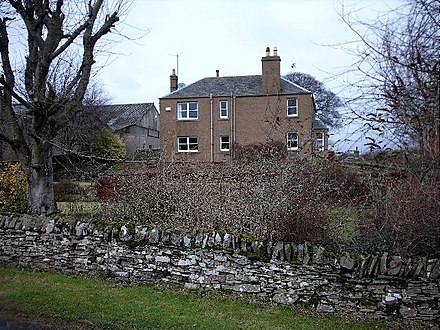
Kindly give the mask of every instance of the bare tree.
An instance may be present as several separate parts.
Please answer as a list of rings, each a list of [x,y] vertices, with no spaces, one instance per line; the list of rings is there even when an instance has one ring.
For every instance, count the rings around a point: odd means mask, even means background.
[[[311,75],[299,72],[293,72],[284,76],[284,78],[305,88],[312,92],[315,98],[317,117],[326,125],[333,128],[339,128],[341,125],[342,116],[339,110],[343,105],[342,99],[330,90],[320,81]]]
[[[90,149],[96,137],[100,134],[102,130],[107,128],[107,123],[101,119],[99,115],[100,107],[111,102],[111,98],[99,83],[95,80],[90,82],[81,107],[72,112],[70,120],[56,137],[56,144],[67,154],[73,153],[82,156],[89,156]]]
[[[54,1],[44,0],[27,1],[23,0],[0,1],[0,51],[2,67],[0,83],[3,87],[1,98],[1,111],[2,129],[0,133],[0,139],[8,143],[15,152],[26,175],[29,187],[29,207],[33,214],[51,214],[57,211],[52,184],[53,178],[52,156],[53,140],[71,118],[72,114],[81,106],[91,77],[96,54],[108,34],[119,20],[126,6],[122,0],[111,2],[104,0],[68,1],[58,0]],[[21,114],[27,119],[20,121],[12,103],[18,103],[25,111]],[[16,50],[13,46],[25,35],[25,48]]]
[[[438,163],[440,156],[440,92],[439,88],[440,74],[440,0],[407,0],[404,4],[371,21],[363,19],[359,16],[359,12],[341,13],[341,18],[357,36],[360,43],[351,53],[357,56],[358,60],[348,71],[358,79],[350,84],[351,99],[349,103],[354,114],[366,123],[366,127],[388,142],[390,137],[394,145],[416,149],[422,158],[434,164]],[[380,148],[381,144],[378,138],[370,138],[370,144]]]

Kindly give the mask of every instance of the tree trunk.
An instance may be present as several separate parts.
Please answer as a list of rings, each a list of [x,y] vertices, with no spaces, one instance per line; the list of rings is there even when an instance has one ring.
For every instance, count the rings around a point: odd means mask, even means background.
[[[21,161],[22,167],[27,177],[28,187],[28,204],[29,210],[32,214],[43,215],[50,215],[57,212],[56,202],[54,197],[53,180],[52,151],[52,145],[48,142],[41,142],[39,143],[34,143],[30,162],[23,166],[25,162]]]

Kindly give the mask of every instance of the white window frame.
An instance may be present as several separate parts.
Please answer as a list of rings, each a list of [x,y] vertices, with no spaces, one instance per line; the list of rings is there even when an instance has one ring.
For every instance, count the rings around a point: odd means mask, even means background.
[[[177,139],[177,151],[183,153],[189,153],[198,152],[198,139],[197,137],[193,137],[179,136]],[[186,146],[186,148],[182,149],[181,146]],[[194,150],[194,146],[196,147]],[[194,141],[195,138],[195,143]],[[190,147],[192,146],[193,148]]]
[[[220,119],[228,119],[228,101],[226,100],[220,100],[219,103],[219,115]],[[224,116],[222,113],[222,111],[225,111],[226,113]],[[227,107],[222,107],[222,104],[225,104],[226,106]]]
[[[315,150],[318,151],[324,151],[325,147],[325,137],[323,132],[320,132],[316,133]],[[320,142],[322,143],[317,143]]]
[[[178,105],[177,106],[178,120],[198,120],[198,102],[180,102],[176,104]],[[192,112],[196,112],[196,117],[190,117],[190,116]],[[195,105],[194,104],[196,105],[195,109],[190,109],[191,105]],[[186,109],[182,109],[185,104]]]
[[[295,151],[299,150],[299,136],[297,132],[289,132],[286,134],[286,138],[287,150],[291,151]],[[290,146],[295,142],[296,142],[296,146]]]
[[[220,139],[220,151],[230,151],[230,137],[228,136],[221,136]],[[223,147],[226,143],[228,146],[227,148],[223,148]],[[223,141],[223,139],[224,139],[227,138],[227,141]]]
[[[290,117],[298,117],[298,112],[299,114],[298,107],[298,99],[296,98],[288,98],[286,102],[287,108],[287,116]],[[289,102],[291,101],[295,101],[295,105],[290,105]]]

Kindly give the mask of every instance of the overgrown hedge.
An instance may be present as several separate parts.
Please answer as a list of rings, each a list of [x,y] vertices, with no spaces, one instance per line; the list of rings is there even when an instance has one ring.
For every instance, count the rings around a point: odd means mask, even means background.
[[[0,212],[17,212],[19,213],[26,212],[28,208],[27,200],[28,188],[25,174],[21,169],[19,163],[11,163],[9,164],[4,164],[0,166]]]

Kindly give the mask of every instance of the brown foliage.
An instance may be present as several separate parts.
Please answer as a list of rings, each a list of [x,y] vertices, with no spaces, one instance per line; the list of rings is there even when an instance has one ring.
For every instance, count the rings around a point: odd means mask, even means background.
[[[119,191],[117,198],[119,203],[109,203],[102,210],[101,216],[107,219],[134,220],[138,223],[164,228],[183,229],[206,228],[272,239],[293,240],[299,242],[310,241],[330,246],[334,245],[333,239],[326,229],[329,221],[329,207],[352,197],[354,188],[359,194],[359,184],[354,175],[350,175],[348,170],[339,169],[339,164],[325,161],[285,160],[263,160],[257,161],[242,161],[220,164],[195,164],[177,163],[157,165],[155,176],[150,173],[120,177]]]
[[[435,183],[426,183],[412,178],[404,181],[398,182],[388,188],[385,192],[377,193],[375,197],[374,204],[369,214],[362,219],[364,232],[366,236],[377,235],[390,239],[389,245],[397,252],[403,255],[440,256],[440,224],[439,220],[440,208],[440,192]]]

